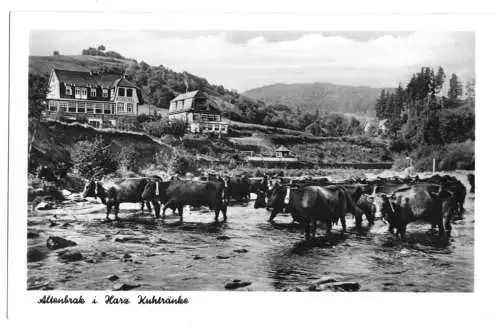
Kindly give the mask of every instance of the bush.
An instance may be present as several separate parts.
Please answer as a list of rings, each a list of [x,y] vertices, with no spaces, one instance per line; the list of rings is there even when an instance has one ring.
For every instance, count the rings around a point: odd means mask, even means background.
[[[400,138],[395,140],[390,143],[390,150],[394,152],[399,153],[405,151],[411,151],[412,149],[412,145],[410,140],[407,140],[403,138]]]
[[[433,158],[436,158],[437,165],[437,170],[441,171],[446,170],[451,170],[462,169],[471,170],[475,168],[475,153],[474,142],[470,141],[459,143],[454,143],[445,145],[433,146],[424,146],[414,152],[411,156],[414,161],[414,165],[417,170],[426,171],[432,170]]]
[[[117,161],[113,158],[109,145],[106,146],[101,136],[98,136],[94,141],[81,141],[77,143],[74,151],[72,154],[72,160],[74,161],[74,165],[79,174],[88,179],[95,177],[101,177],[112,172],[116,171],[118,165]]]
[[[124,146],[120,152],[118,157],[119,163],[122,169],[129,171],[135,172],[138,170],[139,166],[139,159],[140,155],[136,148],[132,146]]]
[[[475,169],[475,158],[474,143],[470,141],[461,144],[457,143],[448,145],[447,153],[439,163],[439,170],[451,170],[460,169],[471,170]]]
[[[171,121],[171,122],[163,120],[164,121],[151,122],[147,122],[143,123],[143,130],[149,135],[154,136],[160,138],[166,135],[171,135],[178,138],[183,137],[187,131],[187,127],[186,123],[179,121]]]

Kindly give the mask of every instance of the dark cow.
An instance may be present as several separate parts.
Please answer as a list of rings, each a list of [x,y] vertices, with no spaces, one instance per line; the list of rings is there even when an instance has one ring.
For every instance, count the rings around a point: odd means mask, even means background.
[[[325,227],[327,234],[331,233],[332,222],[336,222],[341,218],[342,226],[342,232],[346,232],[346,227],[345,214],[348,209],[347,205],[352,201],[344,189],[340,187],[334,190],[330,190],[317,186],[310,186],[295,188],[287,187],[280,185],[275,185],[270,195],[267,206],[273,210],[268,222],[273,222],[273,218],[286,206],[292,216],[293,220],[298,221],[304,229],[306,240],[309,240],[311,236],[315,237],[317,220],[322,222]]]
[[[116,180],[108,184],[106,189],[102,183],[92,180],[87,183],[84,188],[83,197],[90,197],[99,198],[107,208],[106,218],[109,220],[109,214],[112,208],[115,207],[115,218],[118,219],[119,204],[124,202],[141,203],[141,212],[144,213],[144,204],[146,203],[149,211],[151,212],[151,207],[148,201],[145,201],[142,197],[143,191],[148,183],[159,181],[159,178],[130,178],[128,179],[122,179]]]
[[[266,190],[261,189],[257,191],[257,197],[254,204],[254,208],[256,209],[261,208],[265,208],[266,206],[266,202],[267,190]]]
[[[151,200],[155,203],[155,213],[158,218],[160,212],[159,203],[163,204],[163,211],[162,215],[165,216],[165,212],[166,208],[177,209],[180,217],[180,221],[183,222],[183,207],[187,205],[197,207],[202,206],[206,206],[215,211],[215,221],[218,221],[219,214],[222,210],[224,221],[227,221],[227,206],[224,202],[224,194],[225,196],[224,184],[220,181],[183,181],[175,180],[159,183],[148,183],[141,198]]]
[[[464,204],[467,192],[466,187],[456,178],[452,176],[446,175],[441,176],[437,174],[429,178],[420,180],[419,183],[428,183],[440,185],[444,189],[453,193],[455,199],[456,207],[453,211],[459,216],[463,215],[464,210]]]
[[[445,225],[449,236],[451,230],[451,215],[456,205],[455,198],[452,192],[445,189],[441,186],[433,184],[417,184],[409,187],[400,189],[395,191],[390,195],[382,194],[377,201],[377,207],[389,224],[389,230],[392,234],[395,228],[398,235],[404,238],[406,232],[406,228],[409,223],[419,221],[430,222],[432,227],[436,224],[439,228],[440,236],[444,236]]]
[[[340,191],[342,196],[345,197],[341,200],[342,208],[345,217],[345,213],[351,213],[355,218],[355,224],[358,231],[361,227],[362,221],[362,215],[366,214],[368,219],[371,214],[371,208],[366,212],[359,208],[357,204],[363,194],[363,187],[357,185],[345,186],[332,185],[323,187],[333,192]],[[345,224],[345,218],[344,221]]]
[[[226,199],[227,203],[232,198],[238,201],[250,201],[250,180],[245,176],[241,177],[224,177],[223,180],[225,184],[226,190],[226,195],[227,193]]]

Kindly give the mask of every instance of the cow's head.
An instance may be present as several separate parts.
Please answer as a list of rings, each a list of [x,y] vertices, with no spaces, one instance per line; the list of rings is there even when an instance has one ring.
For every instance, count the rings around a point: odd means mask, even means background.
[[[287,193],[290,189],[290,187],[287,187],[280,184],[276,183],[273,187],[269,194],[267,205],[267,208],[273,208],[284,204]]]
[[[373,202],[375,209],[375,218],[381,218],[386,221],[392,225],[397,218],[397,207],[394,200],[396,196],[392,195],[380,194],[374,197]]]
[[[90,180],[90,181],[86,183],[83,192],[83,197],[95,197],[93,198],[101,197],[105,196],[105,191],[101,183],[94,180]]]

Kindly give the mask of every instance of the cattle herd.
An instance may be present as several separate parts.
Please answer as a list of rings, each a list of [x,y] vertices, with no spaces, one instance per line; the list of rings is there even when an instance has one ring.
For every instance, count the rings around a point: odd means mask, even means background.
[[[269,223],[275,224],[274,219],[279,212],[288,212],[295,223],[303,229],[306,240],[315,237],[317,226],[322,225],[326,233],[330,234],[333,225],[341,221],[342,232],[346,231],[346,213],[354,216],[356,229],[361,230],[364,215],[370,227],[376,218],[380,218],[387,223],[390,232],[404,238],[407,226],[411,222],[421,221],[430,223],[432,229],[438,227],[440,236],[449,236],[451,231],[451,221],[453,217],[460,216],[464,211],[463,205],[467,193],[466,187],[457,178],[447,175],[434,175],[428,178],[408,177],[378,178],[374,180],[355,179],[333,184],[327,179],[296,179],[266,176],[255,178],[244,176],[234,177],[209,175],[195,179],[183,180],[173,176],[168,182],[156,176],[151,177],[120,179],[106,184],[92,179],[85,185],[83,196],[98,198],[107,206],[107,219],[113,208],[117,221],[120,203],[129,202],[140,203],[142,213],[145,204],[151,214],[153,205],[156,218],[164,217],[167,207],[177,212],[182,223],[185,206],[206,206],[215,212],[215,221],[219,221],[219,215],[222,211],[223,221],[227,221],[227,207],[233,201],[249,201],[252,194],[256,195],[254,208],[267,208],[270,212]],[[472,173],[468,176],[472,193],[474,189],[474,177]]]

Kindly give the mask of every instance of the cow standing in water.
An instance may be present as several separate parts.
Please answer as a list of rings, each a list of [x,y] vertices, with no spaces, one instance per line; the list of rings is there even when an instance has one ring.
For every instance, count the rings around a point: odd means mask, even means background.
[[[451,218],[456,207],[456,199],[453,193],[438,185],[421,183],[397,190],[389,195],[382,194],[377,201],[377,210],[389,223],[389,230],[392,234],[394,229],[396,229],[396,234],[401,236],[404,240],[407,226],[410,222],[422,221],[431,223],[431,227],[438,226],[440,236],[445,236],[445,226],[449,236],[451,229]]]
[[[119,205],[124,202],[141,203],[141,212],[144,213],[144,205],[145,202],[150,213],[151,211],[151,207],[149,201],[145,201],[142,197],[143,191],[148,183],[160,181],[162,180],[154,176],[154,178],[140,178],[122,179],[114,181],[108,184],[106,189],[101,182],[99,182],[92,180],[87,183],[84,188],[83,197],[90,197],[99,198],[107,208],[106,218],[109,220],[109,215],[113,207],[115,211],[115,219],[118,220]]]
[[[333,191],[317,186],[311,186],[296,188],[287,187],[277,184],[273,188],[268,201],[267,207],[273,209],[269,220],[272,224],[274,216],[286,206],[292,216],[293,220],[298,221],[304,229],[306,241],[315,236],[317,221],[322,222],[328,235],[331,233],[332,222],[335,222],[341,219],[342,225],[342,232],[346,232],[346,227],[345,214],[347,211],[346,205],[351,204],[353,199],[348,201],[346,192],[341,188]],[[359,208],[353,208],[353,210],[357,210],[357,215],[359,212]]]
[[[187,205],[197,207],[202,206],[206,206],[215,211],[215,221],[218,221],[219,214],[221,211],[225,222],[227,219],[227,206],[224,199],[225,192],[224,183],[221,181],[179,181],[176,180],[158,183],[151,183],[147,184],[142,196],[144,200],[152,200],[155,207],[155,213],[158,218],[160,214],[160,208],[159,204],[163,204],[163,218],[167,208],[178,209],[181,223],[183,220],[183,208]]]

